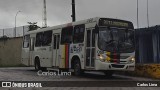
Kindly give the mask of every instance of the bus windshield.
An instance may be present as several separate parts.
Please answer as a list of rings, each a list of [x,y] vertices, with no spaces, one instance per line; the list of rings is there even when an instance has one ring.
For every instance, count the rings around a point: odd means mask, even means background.
[[[102,28],[103,27],[99,28],[99,38],[98,43],[99,49],[106,51],[114,52],[129,53],[134,51],[134,32],[133,30],[129,30],[124,28],[106,28],[108,27]]]

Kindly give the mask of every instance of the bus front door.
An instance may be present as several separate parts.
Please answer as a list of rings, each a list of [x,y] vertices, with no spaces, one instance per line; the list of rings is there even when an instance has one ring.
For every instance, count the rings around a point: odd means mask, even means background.
[[[94,68],[95,63],[94,59],[95,61],[95,32],[94,34],[92,29],[88,29],[87,31],[86,38],[86,61],[85,65],[86,63],[86,68]]]
[[[59,65],[59,45],[60,35],[58,34],[53,34],[53,66],[58,67]]]

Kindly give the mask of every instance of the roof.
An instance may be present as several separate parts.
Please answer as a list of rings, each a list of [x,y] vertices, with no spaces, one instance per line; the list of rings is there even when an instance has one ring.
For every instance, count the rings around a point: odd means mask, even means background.
[[[89,23],[95,22],[99,23],[98,22],[100,18],[105,18],[103,17],[93,17],[95,18],[91,18],[87,19],[74,22],[72,22],[60,25],[52,26],[53,27],[42,28],[35,30],[27,32],[26,34],[35,33],[45,31],[57,29],[64,28],[65,27],[77,25]],[[117,19],[110,18],[106,18],[106,19],[113,20],[117,20],[122,21],[129,22],[129,21]]]

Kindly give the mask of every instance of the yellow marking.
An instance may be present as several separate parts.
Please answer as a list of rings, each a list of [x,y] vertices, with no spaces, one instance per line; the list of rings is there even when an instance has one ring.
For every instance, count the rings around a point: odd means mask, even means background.
[[[107,56],[106,60],[109,61],[112,59],[110,58],[111,52],[107,52],[107,54],[106,52]]]
[[[110,56],[111,54],[111,52],[107,52],[107,55]]]
[[[106,61],[108,61],[112,60],[111,59],[108,55],[106,59],[108,60]]]
[[[63,62],[63,66],[65,69],[66,60],[65,55],[66,57],[65,51],[66,53],[65,49],[65,45],[64,44],[63,53],[64,58]]]

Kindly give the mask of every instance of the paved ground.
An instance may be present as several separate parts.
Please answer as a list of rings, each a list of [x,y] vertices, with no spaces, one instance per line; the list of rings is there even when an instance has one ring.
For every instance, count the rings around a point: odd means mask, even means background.
[[[103,73],[97,72],[86,72],[84,75],[80,76],[65,76],[59,75],[61,76],[55,75],[48,75],[46,76],[42,75],[38,75],[37,71],[35,71],[33,67],[13,67],[11,68],[0,68],[0,81],[153,81],[156,79],[145,78],[139,77],[135,77],[119,75],[113,75],[113,77],[111,78],[107,78]],[[131,87],[133,88],[125,87],[106,87],[108,88],[102,87],[64,87],[54,87],[52,88],[41,88],[40,90],[73,90],[92,90],[129,90],[144,90],[159,90],[159,88],[157,87],[153,88],[149,87]],[[39,90],[39,88],[0,88],[0,90],[19,90],[23,89],[28,90]],[[50,69],[50,72],[55,72],[55,71]]]

